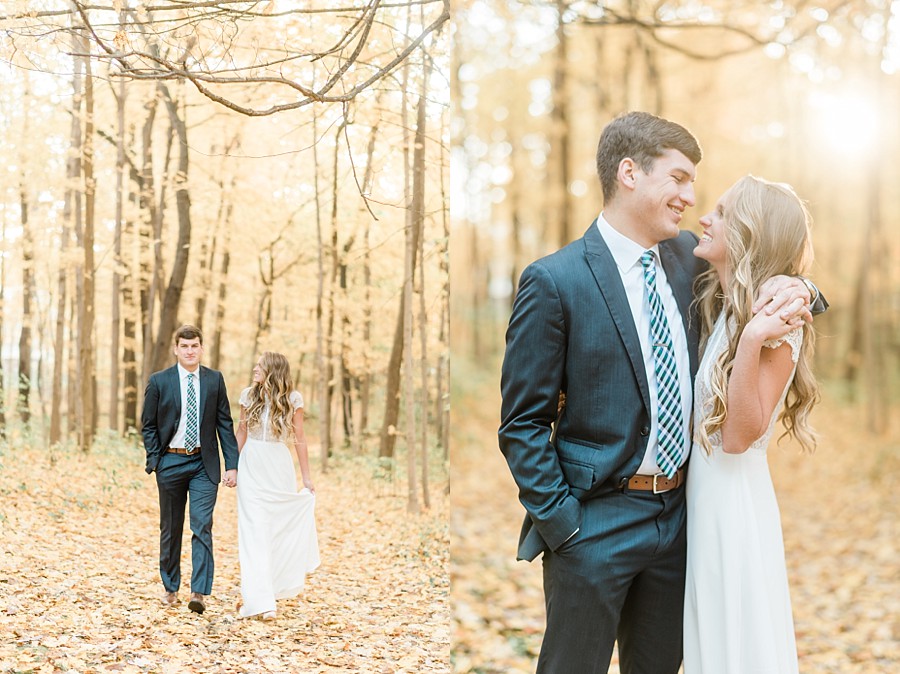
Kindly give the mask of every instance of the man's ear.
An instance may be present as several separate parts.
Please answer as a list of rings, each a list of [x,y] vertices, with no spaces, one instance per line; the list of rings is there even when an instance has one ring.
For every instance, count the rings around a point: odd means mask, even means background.
[[[635,174],[638,168],[634,160],[629,157],[624,157],[619,164],[617,174],[617,180],[625,187],[629,189],[634,189],[635,185]]]

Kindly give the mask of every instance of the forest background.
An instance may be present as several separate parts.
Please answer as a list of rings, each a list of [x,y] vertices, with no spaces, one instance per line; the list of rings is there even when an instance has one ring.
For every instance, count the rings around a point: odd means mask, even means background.
[[[349,9],[330,3],[301,10],[290,2],[168,2],[157,6],[118,0],[102,5],[73,2],[10,2],[4,26],[2,137],[7,172],[2,200],[4,413],[55,443],[74,433],[78,446],[87,451],[98,428],[127,433],[137,428],[143,385],[150,373],[173,363],[171,336],[180,323],[195,324],[206,332],[206,363],[242,387],[261,349],[286,352],[312,415],[320,419],[324,460],[333,450],[332,434],[360,453],[364,441],[379,436],[379,455],[391,457],[398,432],[399,369],[404,349],[427,367],[414,375],[439,444],[444,441],[447,364],[447,253],[445,115],[449,101],[443,25],[449,16],[442,1]]]
[[[781,508],[802,672],[885,672],[900,664],[900,568],[897,561],[900,362],[900,171],[893,159],[900,147],[900,2],[888,0],[733,2],[704,1],[624,2],[461,0],[454,11],[451,240],[453,395],[451,579],[454,626],[452,666],[455,672],[533,672],[542,637],[544,613],[540,563],[514,562],[523,510],[497,443],[500,367],[506,326],[519,274],[525,265],[581,236],[603,206],[594,158],[601,128],[618,113],[639,108],[674,120],[695,132],[705,153],[695,183],[697,201],[682,225],[699,233],[698,219],[737,178],[748,173],[793,185],[811,209],[816,260],[810,272],[832,305],[815,323],[818,337],[815,365],[823,398],[812,419],[821,436],[816,454],[802,455],[789,445],[770,448],[770,462]]]
[[[139,419],[148,374],[174,364],[171,336],[180,323],[192,323],[204,330],[204,364],[222,371],[235,402],[262,350],[284,352],[305,405],[324,565],[297,609],[273,627],[275,651],[235,620],[229,603],[237,593],[234,491],[222,489],[216,523],[219,596],[190,639],[219,671],[348,671],[446,671],[449,645],[448,521],[449,335],[449,3],[443,0],[362,3],[265,1],[18,0],[0,3],[0,410],[0,529],[6,542],[0,562],[0,606],[12,630],[0,653],[0,671],[62,670],[199,671],[198,659],[175,648],[187,639],[156,606],[156,496],[152,478],[144,475]],[[235,653],[223,663],[220,648]]]

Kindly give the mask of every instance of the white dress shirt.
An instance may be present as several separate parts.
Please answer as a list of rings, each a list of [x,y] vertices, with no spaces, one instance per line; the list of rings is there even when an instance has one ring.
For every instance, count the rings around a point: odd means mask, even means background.
[[[660,472],[657,462],[658,440],[658,394],[650,332],[650,309],[644,285],[644,273],[640,258],[646,249],[613,228],[601,213],[597,220],[597,226],[615,261],[621,277],[640,342],[646,376],[649,388],[651,407],[651,424],[648,445],[637,474],[652,475]],[[684,446],[682,465],[687,458],[691,447],[690,420],[692,409],[692,385],[687,340],[681,314],[660,259],[658,245],[648,249],[653,251],[656,259],[656,285],[664,310],[672,338],[682,403],[682,419]]]
[[[190,447],[186,448],[184,443],[185,439],[185,435],[187,414],[187,375],[190,373],[178,363],[177,368],[180,382],[181,404],[181,417],[174,436],[170,442],[169,447],[184,448],[190,450],[195,449]],[[199,447],[199,426],[202,408],[200,380],[200,369],[199,365],[194,373],[194,384],[197,402],[198,424],[198,435],[197,442]]]

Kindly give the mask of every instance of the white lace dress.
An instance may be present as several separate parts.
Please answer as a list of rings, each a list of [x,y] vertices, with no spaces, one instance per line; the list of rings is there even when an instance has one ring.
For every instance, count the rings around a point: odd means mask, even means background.
[[[320,562],[315,521],[315,495],[305,488],[298,492],[292,449],[274,436],[269,423],[269,410],[267,406],[259,426],[250,428],[239,458],[237,490],[239,551],[242,603],[240,614],[247,617],[275,610],[275,600],[296,596],[304,589],[306,574],[317,568]],[[295,410],[303,406],[302,396],[296,391],[291,394],[291,402]],[[245,409],[249,404],[249,387],[241,393],[240,403]]]
[[[787,385],[766,432],[743,454],[727,454],[722,451],[720,432],[710,436],[713,452],[708,456],[696,440],[692,448],[687,483],[687,527],[688,541],[684,628],[684,674],[797,674],[798,665],[779,511],[768,467],[766,450],[787,391]],[[709,409],[700,409],[709,396],[710,371],[719,353],[727,346],[724,319],[720,316],[708,343],[695,380],[695,430]],[[797,328],[782,339],[764,344],[772,349],[787,341],[791,346],[793,359],[796,365],[802,340],[802,328]]]

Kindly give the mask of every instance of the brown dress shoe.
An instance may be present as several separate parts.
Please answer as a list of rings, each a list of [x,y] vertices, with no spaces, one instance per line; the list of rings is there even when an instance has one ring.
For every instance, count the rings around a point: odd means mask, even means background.
[[[165,592],[161,600],[163,604],[167,606],[171,606],[175,605],[179,602],[177,592]]]
[[[205,611],[205,603],[203,595],[195,592],[191,594],[191,598],[188,604],[188,608],[192,611],[196,613],[201,614]]]

